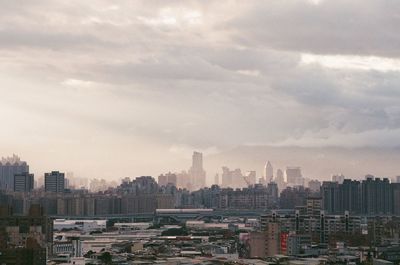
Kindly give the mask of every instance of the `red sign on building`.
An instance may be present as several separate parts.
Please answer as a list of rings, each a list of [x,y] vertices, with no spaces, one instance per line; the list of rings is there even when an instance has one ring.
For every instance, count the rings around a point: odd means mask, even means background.
[[[282,232],[280,235],[280,248],[281,254],[286,255],[287,253],[287,244],[289,233],[285,232]]]

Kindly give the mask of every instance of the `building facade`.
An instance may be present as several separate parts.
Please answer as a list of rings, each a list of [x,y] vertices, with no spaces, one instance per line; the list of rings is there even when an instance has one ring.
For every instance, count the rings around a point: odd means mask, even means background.
[[[53,171],[50,173],[45,173],[45,190],[46,192],[50,192],[61,193],[65,191],[65,178],[64,173],[60,173],[59,171]]]
[[[29,167],[26,161],[21,161],[21,160],[18,156],[14,155],[11,157],[2,158],[0,162],[0,190],[13,191],[14,189],[14,175],[29,172]]]

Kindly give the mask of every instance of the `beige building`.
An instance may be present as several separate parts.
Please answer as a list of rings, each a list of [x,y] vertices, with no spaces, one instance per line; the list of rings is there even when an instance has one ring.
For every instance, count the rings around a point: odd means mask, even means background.
[[[266,256],[266,244],[265,246],[266,240],[266,236],[265,232],[257,232],[253,231],[255,232],[250,232],[249,237],[250,254],[250,258],[265,258]]]
[[[279,254],[280,254],[279,240],[280,234],[280,227],[278,222],[271,222],[267,224],[266,237],[266,256],[273,256]]]

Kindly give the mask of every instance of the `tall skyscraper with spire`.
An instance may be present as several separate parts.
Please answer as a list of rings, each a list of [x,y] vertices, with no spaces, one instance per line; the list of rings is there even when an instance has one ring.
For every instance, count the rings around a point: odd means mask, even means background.
[[[273,180],[273,168],[271,163],[269,162],[271,161],[267,161],[267,162],[264,169],[265,175],[265,179],[267,183],[272,182]]]
[[[192,156],[192,165],[190,169],[189,170],[189,174],[191,179],[192,189],[195,190],[206,186],[206,173],[203,168],[203,157],[202,153],[198,152],[195,151]]]

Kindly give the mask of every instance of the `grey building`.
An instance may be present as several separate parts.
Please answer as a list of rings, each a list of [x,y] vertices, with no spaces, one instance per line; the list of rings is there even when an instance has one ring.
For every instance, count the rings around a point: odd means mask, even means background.
[[[375,215],[389,215],[395,213],[397,214],[396,207],[398,207],[397,199],[400,195],[398,195],[397,186],[393,183],[391,184],[387,178],[375,178],[369,174],[363,182],[347,179],[345,179],[342,185],[337,182],[323,182],[321,189],[321,194],[323,201],[323,209],[329,214],[342,214],[346,211],[352,214]]]
[[[25,173],[15,174],[14,177],[14,191],[17,192],[28,192],[32,191],[34,184],[34,175],[29,173],[30,172],[23,172]]]
[[[53,171],[50,173],[45,173],[45,191],[48,192],[55,192],[59,193],[64,192],[65,188],[65,178],[64,173],[60,173],[59,171]]]
[[[20,174],[25,172],[29,172],[29,167],[26,161],[21,161],[19,157],[15,155],[11,157],[2,158],[0,162],[0,190],[14,191],[14,175],[16,174]]]
[[[366,180],[362,181],[361,188],[362,192],[361,196],[362,200],[361,202],[362,208],[362,213],[367,214],[390,214],[393,208],[392,193],[391,184],[387,178],[377,178],[373,179],[372,177],[367,177]]]

